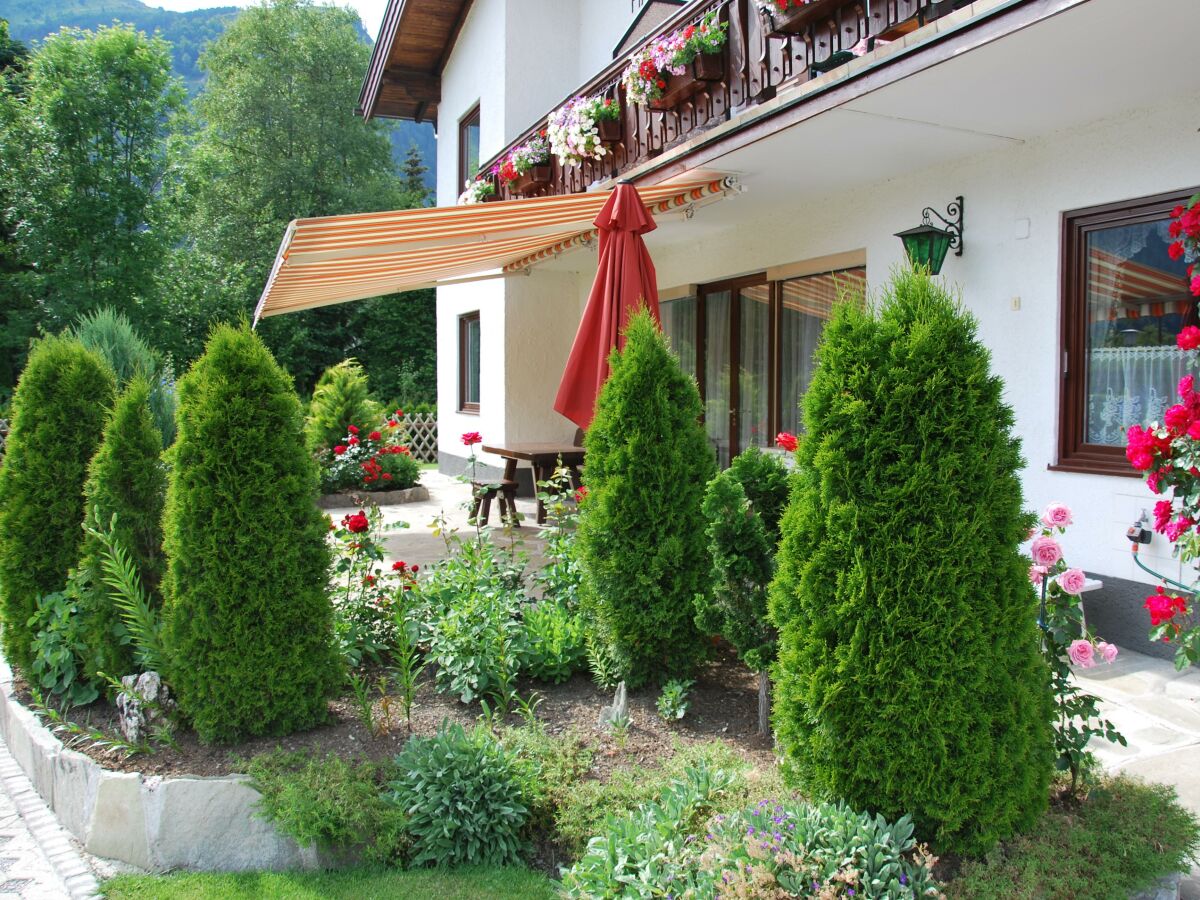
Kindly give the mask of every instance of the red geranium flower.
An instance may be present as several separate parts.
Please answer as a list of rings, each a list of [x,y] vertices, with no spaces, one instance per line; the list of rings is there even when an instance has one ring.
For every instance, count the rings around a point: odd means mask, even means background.
[[[463,434],[461,439],[463,444],[469,447],[481,443],[482,438],[479,432],[468,432]]]
[[[659,89],[664,89],[666,86],[666,82],[662,79],[658,79],[656,83]]]
[[[779,432],[776,437],[776,442],[779,447],[789,452],[795,452],[798,447],[798,439],[796,435],[788,432]]]

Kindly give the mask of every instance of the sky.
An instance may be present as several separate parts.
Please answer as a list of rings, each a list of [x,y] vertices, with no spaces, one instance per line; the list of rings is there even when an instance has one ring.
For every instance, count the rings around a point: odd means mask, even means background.
[[[358,12],[365,28],[372,38],[377,37],[387,0],[330,0],[338,5],[352,7]],[[259,0],[143,0],[148,6],[159,7],[174,11],[184,11],[221,6],[252,6]]]

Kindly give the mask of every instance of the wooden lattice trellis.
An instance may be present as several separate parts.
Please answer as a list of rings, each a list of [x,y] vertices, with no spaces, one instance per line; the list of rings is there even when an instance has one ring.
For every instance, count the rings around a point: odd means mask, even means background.
[[[408,446],[413,457],[421,462],[436,462],[438,457],[438,433],[437,416],[433,412],[423,414],[408,414],[404,420],[408,435]]]

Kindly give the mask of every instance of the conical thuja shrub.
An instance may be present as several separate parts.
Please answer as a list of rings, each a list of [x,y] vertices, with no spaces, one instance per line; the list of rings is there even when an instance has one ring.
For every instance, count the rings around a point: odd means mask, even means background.
[[[1048,674],[1039,652],[1035,600],[1018,546],[1027,533],[1019,475],[1023,463],[1000,380],[989,372],[989,354],[975,337],[975,324],[940,286],[923,274],[906,271],[895,274],[876,313],[843,303],[829,323],[804,408],[805,434],[799,451],[797,487],[782,524],[782,540],[769,608],[781,635],[776,667],[775,725],[792,776],[810,791],[894,818],[910,812],[922,834],[944,850],[976,853],[1032,823],[1046,804],[1052,763]]]

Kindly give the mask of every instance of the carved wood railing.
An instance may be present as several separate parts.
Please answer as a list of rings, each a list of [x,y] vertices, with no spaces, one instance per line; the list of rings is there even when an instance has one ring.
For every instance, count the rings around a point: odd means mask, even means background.
[[[550,182],[525,193],[566,194],[584,191],[590,184],[616,177],[668,149],[728,119],[730,115],[773,98],[778,90],[808,81],[818,70],[844,57],[830,59],[834,54],[845,53],[867,39],[894,39],[964,4],[964,0],[816,0],[803,8],[796,34],[772,34],[772,26],[779,24],[760,12],[754,0],[698,0],[681,8],[661,29],[628,54],[619,58],[571,94],[612,97],[621,103],[622,140],[600,161],[587,160],[581,166],[563,166],[553,158]],[[625,101],[621,80],[629,55],[665,34],[699,20],[714,9],[728,26],[728,42],[721,61],[724,72],[721,80],[707,84],[705,89],[668,110],[653,110]],[[543,130],[550,111],[495,157],[481,165],[480,172],[490,172],[509,152]],[[497,184],[500,199],[515,197],[507,185]]]

